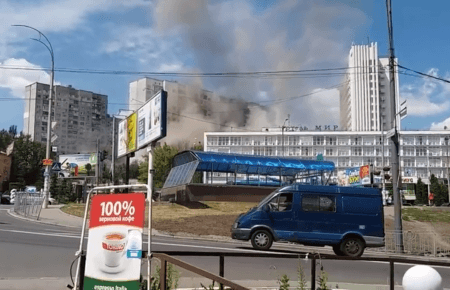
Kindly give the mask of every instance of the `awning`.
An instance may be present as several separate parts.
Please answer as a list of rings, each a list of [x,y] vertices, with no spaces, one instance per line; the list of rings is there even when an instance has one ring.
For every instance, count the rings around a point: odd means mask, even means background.
[[[295,157],[263,156],[214,152],[195,151],[190,150],[178,153],[174,158],[173,163],[173,167],[164,185],[166,187],[189,183],[195,171],[231,173],[282,176],[290,176],[294,177],[298,174],[306,174],[312,171],[314,172],[333,171],[335,167],[334,163],[330,161],[303,160]]]

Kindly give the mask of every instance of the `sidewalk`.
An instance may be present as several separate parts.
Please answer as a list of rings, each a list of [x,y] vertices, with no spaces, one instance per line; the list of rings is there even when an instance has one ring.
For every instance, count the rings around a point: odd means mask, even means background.
[[[23,217],[14,213],[13,209],[9,210],[8,213],[13,216],[17,218],[25,219],[34,222],[38,222],[48,224],[63,226],[75,228],[82,228],[83,218],[78,217],[64,213],[59,209],[64,205],[49,205],[47,209],[41,209],[39,220]]]
[[[66,284],[72,284],[69,277],[65,278],[47,277],[45,278],[22,278],[0,279],[0,289],[20,290],[24,289],[43,290],[56,290],[67,289]],[[345,290],[389,290],[389,285],[372,285],[362,284],[340,283],[330,282],[326,284],[332,289]],[[279,289],[279,285],[277,281],[273,280],[254,281],[246,280],[237,280],[236,283],[249,289],[262,290],[272,290]],[[178,289],[183,290],[204,289],[200,283],[207,287],[212,283],[211,280],[200,278],[185,278],[181,277],[178,282]],[[290,289],[294,290],[297,285],[295,281],[290,281]],[[395,285],[395,290],[402,290],[404,287]],[[218,289],[219,284],[215,283],[215,289]],[[311,286],[309,282],[307,286]],[[336,288],[337,285],[340,288]]]

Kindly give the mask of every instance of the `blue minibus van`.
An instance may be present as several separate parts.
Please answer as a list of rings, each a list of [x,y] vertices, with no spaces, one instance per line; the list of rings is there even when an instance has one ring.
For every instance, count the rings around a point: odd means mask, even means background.
[[[385,242],[384,233],[384,219],[382,195],[378,189],[335,186],[321,186],[296,184],[278,189],[265,198],[255,207],[238,217],[232,227],[232,239],[251,241],[253,248],[261,250],[268,250],[274,241],[287,241],[310,246],[332,246],[336,255],[358,257],[362,255],[366,247],[383,247]]]

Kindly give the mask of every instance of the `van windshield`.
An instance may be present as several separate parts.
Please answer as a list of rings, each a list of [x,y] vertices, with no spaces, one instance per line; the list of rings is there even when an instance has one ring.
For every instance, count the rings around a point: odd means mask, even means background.
[[[280,191],[281,188],[280,188],[276,190],[263,199],[258,205],[257,208],[259,208],[269,200]]]

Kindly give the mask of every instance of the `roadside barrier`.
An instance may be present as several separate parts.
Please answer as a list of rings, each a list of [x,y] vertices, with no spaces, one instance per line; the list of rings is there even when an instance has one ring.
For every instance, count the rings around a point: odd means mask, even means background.
[[[224,278],[224,271],[225,257],[251,257],[268,258],[299,259],[310,260],[311,264],[311,274],[310,278],[311,286],[311,290],[316,290],[316,265],[322,260],[353,260],[360,261],[383,262],[389,263],[389,282],[390,290],[395,290],[394,276],[394,269],[395,263],[403,263],[417,265],[424,265],[450,267],[450,261],[442,261],[435,259],[415,259],[407,257],[392,256],[388,257],[362,257],[356,258],[314,253],[300,252],[296,254],[270,253],[241,253],[219,252],[196,252],[174,251],[163,251],[159,252],[154,251],[151,256],[160,260],[162,266],[160,272],[160,281],[166,281],[166,273],[167,261],[190,271],[194,272],[207,278],[213,279],[214,274],[208,273],[210,275],[203,275],[202,271],[207,272],[203,270],[199,271],[197,267],[172,257],[176,256],[180,257],[185,256],[214,256],[219,257],[219,276]],[[230,286],[234,289],[247,289],[239,285],[231,285],[232,282],[225,279],[218,279],[214,281],[221,283],[219,288],[222,290],[224,285]],[[164,282],[161,282],[161,290],[166,286]],[[148,252],[144,252],[142,257],[147,257]]]
[[[26,217],[31,218],[38,220],[44,199],[39,193],[20,192],[16,192],[14,198],[14,212],[19,215]]]
[[[450,235],[438,235],[437,233],[430,231],[403,231],[403,247],[404,245],[403,253],[411,255],[422,256],[445,257],[450,258]],[[378,252],[382,251],[388,253],[396,253],[395,236],[395,231],[385,231],[385,247],[370,249]]]

